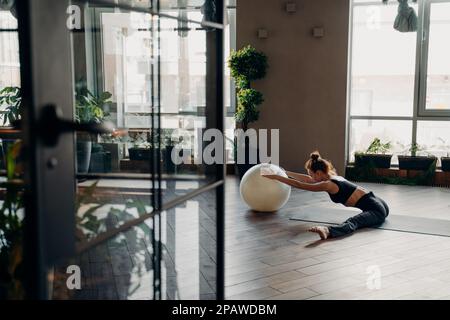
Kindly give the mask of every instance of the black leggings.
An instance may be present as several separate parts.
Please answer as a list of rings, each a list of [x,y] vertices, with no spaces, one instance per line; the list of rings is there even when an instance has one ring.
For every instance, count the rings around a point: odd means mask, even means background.
[[[356,207],[362,210],[363,212],[346,220],[345,222],[337,226],[329,227],[330,235],[331,238],[337,237],[349,234],[360,228],[379,226],[384,222],[389,213],[389,209],[386,203],[382,199],[377,197],[371,192],[365,195],[357,202]]]

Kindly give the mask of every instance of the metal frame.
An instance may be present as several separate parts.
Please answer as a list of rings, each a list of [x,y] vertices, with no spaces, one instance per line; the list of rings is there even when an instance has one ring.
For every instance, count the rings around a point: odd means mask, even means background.
[[[59,136],[59,143],[55,145],[45,144],[42,138],[47,128],[42,126],[42,111],[49,103],[58,106],[66,119],[73,120],[73,87],[70,34],[66,27],[66,17],[56,13],[65,12],[68,2],[64,1],[41,0],[39,1],[26,0],[18,2],[19,46],[20,52],[23,104],[28,107],[23,108],[23,138],[25,154],[25,182],[27,187],[25,191],[25,231],[24,258],[27,271],[27,294],[29,298],[47,299],[47,271],[58,259],[75,254],[75,234],[67,231],[75,227],[75,218],[74,214],[75,184],[73,172],[75,171],[74,154],[74,133],[69,133]]]
[[[47,101],[63,106],[65,111],[72,110],[73,101],[72,92],[72,68],[67,68],[72,48],[68,45],[69,33],[65,27],[65,16],[59,14],[48,20],[48,14],[65,12],[65,7],[70,2],[59,0],[56,6],[53,0],[19,1],[19,26],[22,85],[24,92],[23,100],[29,107],[24,115],[24,138],[26,145],[33,146],[27,156],[28,161],[27,176],[28,195],[26,206],[26,231],[25,258],[27,262],[29,278],[27,289],[30,298],[47,299],[46,274],[47,267],[51,266],[54,258],[70,255],[72,251],[69,241],[59,239],[50,244],[46,234],[49,229],[45,223],[53,213],[57,212],[59,217],[51,216],[52,221],[61,223],[61,230],[67,230],[75,225],[73,211],[74,201],[67,201],[75,198],[74,151],[74,134],[69,134],[60,138],[63,142],[46,153],[35,130],[38,126],[39,110]],[[154,149],[154,156],[151,163],[152,199],[153,211],[136,219],[127,222],[117,228],[104,233],[96,239],[77,248],[79,253],[99,244],[149,219],[153,219],[154,225],[152,239],[154,250],[154,299],[161,299],[161,268],[162,254],[160,214],[205,192],[216,190],[216,239],[217,243],[216,278],[216,299],[224,300],[224,262],[225,256],[224,223],[224,204],[225,164],[215,164],[215,181],[203,186],[192,192],[163,204],[161,187],[163,178],[159,152]],[[218,22],[188,21],[215,29],[214,58],[211,64],[215,70],[215,82],[212,86],[215,104],[210,120],[210,124],[223,132],[224,128],[223,73],[224,66],[223,47],[223,26],[224,9],[223,0],[216,0]],[[179,18],[159,12],[159,0],[152,0],[152,9],[138,8],[125,5],[114,5],[115,8],[153,14],[152,23],[157,23],[151,27],[156,32],[157,46],[153,51],[159,58],[160,54],[159,35],[161,17],[178,20]],[[152,138],[160,148],[161,144],[160,138],[161,122],[160,106],[156,104],[160,95],[160,81],[156,89],[152,83]],[[63,165],[56,168],[73,170],[71,175],[63,174],[48,165],[48,159],[51,155],[62,158],[69,166]],[[68,194],[55,201],[55,194],[50,194],[45,187],[51,188],[56,186]],[[52,54],[48,54],[48,47],[40,47],[41,43],[45,44],[52,43],[54,49],[63,49],[56,60]],[[87,1],[95,5],[113,5],[110,1]],[[154,74],[160,80],[160,66],[158,62]],[[53,171],[58,173],[58,184],[55,183]],[[66,113],[65,117],[70,119],[74,116]],[[47,81],[38,81],[45,76]],[[58,211],[52,204],[57,203]],[[46,65],[51,62],[53,68]],[[52,197],[54,201],[49,201],[48,197]]]
[[[225,300],[225,272],[224,268],[225,264],[225,182],[226,168],[225,164],[216,164],[216,180],[222,182],[216,189],[216,240],[217,245],[216,252],[217,256],[216,267],[216,296],[218,300]],[[224,46],[223,27],[216,30],[216,116],[216,128],[224,134],[224,121],[225,117],[224,102],[224,89],[223,85],[224,71]],[[223,0],[216,0],[216,7],[222,9],[217,11],[217,16],[218,20],[223,26],[225,10]],[[223,158],[225,158],[225,144],[222,149]]]
[[[349,42],[347,88],[347,115],[345,145],[345,162],[347,165],[350,161],[349,146],[350,142],[351,124],[351,120],[399,120],[412,121],[411,142],[413,143],[417,141],[417,125],[419,121],[450,121],[450,111],[438,112],[434,110],[425,110],[427,50],[428,41],[423,34],[428,32],[429,22],[426,17],[430,11],[425,8],[433,2],[450,2],[450,0],[418,0],[418,25],[416,47],[414,95],[413,100],[413,112],[411,116],[369,116],[351,115],[351,109],[352,103],[351,99],[352,79],[353,27],[354,7],[371,6],[382,6],[381,0],[362,3],[354,3],[353,0],[349,0],[350,4]],[[397,2],[392,1],[385,5],[397,5]]]

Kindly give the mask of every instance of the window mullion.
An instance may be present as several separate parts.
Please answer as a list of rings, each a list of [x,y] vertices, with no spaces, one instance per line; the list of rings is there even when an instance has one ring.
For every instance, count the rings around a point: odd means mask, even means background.
[[[413,114],[412,137],[411,142],[416,144],[417,140],[417,119],[421,114],[424,109],[426,84],[426,52],[427,46],[425,42],[424,44],[425,39],[424,35],[426,31],[426,12],[425,8],[426,4],[426,0],[419,1],[418,16],[418,26],[416,44],[416,60],[415,75],[414,98]]]

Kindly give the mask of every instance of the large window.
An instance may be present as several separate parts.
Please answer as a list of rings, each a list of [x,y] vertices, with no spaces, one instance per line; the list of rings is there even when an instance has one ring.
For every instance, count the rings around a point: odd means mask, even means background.
[[[448,154],[450,147],[450,84],[450,51],[446,37],[450,31],[450,0],[420,0],[416,3],[409,3],[418,16],[418,30],[411,32],[400,32],[394,29],[394,22],[398,14],[398,1],[390,1],[386,6],[382,1],[352,0],[351,27],[349,94],[348,162],[353,162],[355,151],[364,151],[375,137],[392,142],[394,155],[406,153],[411,143],[417,143],[428,153],[438,156]],[[393,157],[393,163],[397,163],[397,156]]]
[[[0,11],[0,89],[11,86],[20,86],[19,52],[18,43],[17,20],[9,11]]]

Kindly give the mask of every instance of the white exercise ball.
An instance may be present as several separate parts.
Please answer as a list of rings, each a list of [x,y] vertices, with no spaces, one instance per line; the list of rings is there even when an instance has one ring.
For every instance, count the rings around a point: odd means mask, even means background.
[[[242,199],[249,207],[255,211],[266,212],[270,212],[277,211],[285,205],[289,198],[291,190],[290,186],[275,180],[267,178],[261,175],[261,168],[265,174],[267,172],[287,177],[286,173],[279,167],[273,164],[260,164],[252,167],[244,174],[240,184],[240,194]]]

